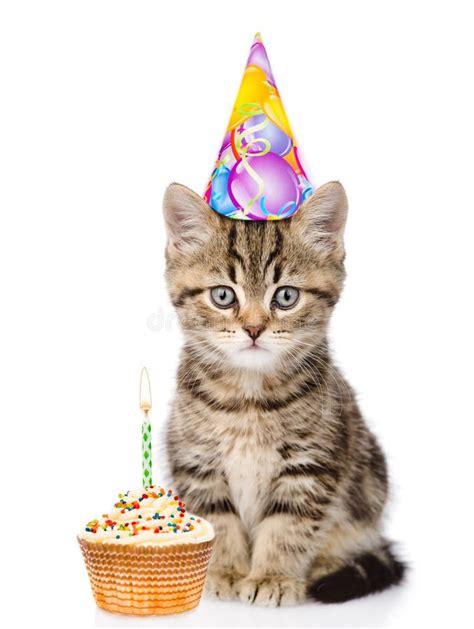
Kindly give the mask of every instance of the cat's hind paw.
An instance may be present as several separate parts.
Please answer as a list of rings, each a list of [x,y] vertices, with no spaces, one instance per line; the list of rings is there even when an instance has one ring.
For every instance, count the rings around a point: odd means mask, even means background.
[[[236,587],[237,583],[242,579],[241,575],[230,573],[213,570],[209,570],[206,578],[205,587],[206,595],[211,598],[227,601],[238,599],[238,590]]]
[[[239,597],[242,602],[267,607],[273,607],[294,605],[305,601],[306,597],[306,585],[304,581],[287,577],[282,577],[273,576],[259,579],[249,577],[242,580],[238,583]]]

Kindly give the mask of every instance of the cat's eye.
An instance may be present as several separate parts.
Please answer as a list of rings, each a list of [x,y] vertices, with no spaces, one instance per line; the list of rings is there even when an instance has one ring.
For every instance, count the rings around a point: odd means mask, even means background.
[[[276,290],[276,291],[272,299],[271,305],[278,308],[283,309],[289,309],[295,306],[299,298],[300,293],[298,289],[293,287],[285,286]]]
[[[228,308],[236,303],[236,295],[233,289],[227,286],[219,286],[211,289],[210,293],[212,301],[217,307],[222,308]]]

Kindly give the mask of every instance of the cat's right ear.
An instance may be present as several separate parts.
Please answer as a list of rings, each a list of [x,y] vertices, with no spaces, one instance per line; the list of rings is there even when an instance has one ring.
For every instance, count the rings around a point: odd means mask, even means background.
[[[205,244],[210,238],[217,219],[216,214],[199,195],[181,184],[173,183],[166,189],[163,201],[163,210],[168,239],[167,251],[171,255],[175,253],[189,253]]]

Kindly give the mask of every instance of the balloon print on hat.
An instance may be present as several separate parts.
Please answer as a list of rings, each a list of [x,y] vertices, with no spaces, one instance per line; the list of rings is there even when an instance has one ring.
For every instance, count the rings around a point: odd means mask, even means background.
[[[244,131],[250,132],[245,135],[245,142],[251,141],[251,147],[249,150],[249,155],[253,152],[261,152],[264,143],[258,140],[265,140],[269,142],[270,148],[270,152],[280,156],[285,156],[291,150],[293,143],[291,138],[280,128],[263,114],[259,114],[248,119],[242,126]],[[252,132],[252,128],[256,126],[259,127],[263,126],[260,130]]]
[[[243,208],[248,219],[255,220],[265,220],[269,218],[285,218],[298,207],[301,197],[298,178],[289,164],[281,157],[272,153],[267,153],[266,155],[248,158],[248,164],[254,172],[254,176],[246,169],[244,160],[239,161],[230,172],[228,183],[229,196],[235,207]]]

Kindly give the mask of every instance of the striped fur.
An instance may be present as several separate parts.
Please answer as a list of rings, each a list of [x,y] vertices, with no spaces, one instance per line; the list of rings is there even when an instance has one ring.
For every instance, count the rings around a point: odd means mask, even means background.
[[[175,485],[192,510],[212,520],[218,537],[207,582],[208,591],[217,597],[270,606],[297,603],[308,597],[325,602],[342,601],[382,589],[401,580],[404,567],[394,557],[381,532],[381,517],[387,494],[387,473],[383,452],[361,416],[353,392],[332,361],[327,342],[327,326],[344,281],[344,251],[342,241],[347,202],[341,184],[331,182],[317,191],[291,220],[260,223],[229,220],[213,212],[192,191],[175,184],[166,191],[164,209],[169,238],[167,253],[167,279],[171,298],[177,310],[185,336],[167,436],[168,455]],[[275,309],[270,299],[280,285],[300,288],[300,298],[292,310]],[[210,288],[223,285],[234,289],[239,303],[222,311],[210,299]],[[258,326],[264,329],[252,349],[244,326]]]

